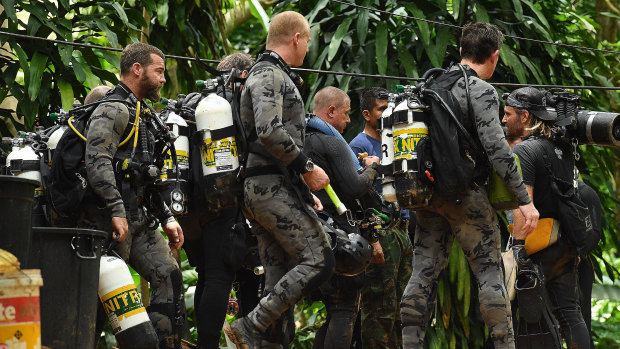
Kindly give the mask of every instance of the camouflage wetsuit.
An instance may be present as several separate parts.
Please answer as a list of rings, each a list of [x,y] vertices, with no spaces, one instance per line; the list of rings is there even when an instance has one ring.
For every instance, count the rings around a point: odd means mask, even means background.
[[[401,314],[403,325],[403,343],[405,348],[422,348],[425,330],[435,302],[439,274],[445,267],[455,237],[462,248],[477,281],[481,312],[496,348],[514,348],[514,338],[510,308],[503,279],[500,251],[500,233],[496,214],[488,201],[486,189],[472,183],[471,189],[454,197],[443,197],[434,193],[429,207],[417,211],[418,225],[414,241],[413,271],[401,302]],[[497,93],[493,87],[475,75],[469,77],[471,107],[474,115],[477,134],[489,160],[499,175],[503,179],[522,205],[530,202],[511,150],[506,141],[499,120],[499,104]],[[463,115],[467,115],[467,103],[463,77],[453,87],[451,91],[459,102]],[[460,69],[455,66],[450,70]]]
[[[90,201],[85,204],[79,224],[82,227],[112,232],[111,217],[126,217],[129,229],[127,238],[116,246],[115,250],[128,264],[149,281],[152,292],[148,313],[160,340],[162,348],[174,347],[172,343],[180,341],[176,330],[184,310],[182,280],[180,269],[162,235],[158,230],[154,216],[164,225],[175,219],[161,199],[158,192],[148,192],[147,185],[135,176],[132,180],[122,181],[114,169],[114,163],[119,159],[129,158],[133,144],[133,138],[123,146],[118,146],[128,135],[127,130],[134,125],[137,99],[122,82],[107,94],[113,94],[112,99],[126,99],[130,101],[130,106],[119,102],[103,103],[94,111],[88,125],[85,161],[88,180],[100,202]],[[134,158],[135,162],[143,161],[144,154],[142,150],[150,150],[152,155],[154,140],[148,117],[157,117],[149,111],[147,104],[141,101],[142,112],[140,118],[139,136],[142,140],[138,142]],[[141,136],[146,131],[146,137]],[[143,145],[145,139],[148,144]]]
[[[265,269],[265,295],[247,318],[259,331],[263,332],[302,297],[328,279],[334,269],[334,258],[322,227],[307,200],[309,191],[301,182],[299,173],[308,159],[302,152],[305,134],[304,105],[298,90],[289,76],[279,67],[270,62],[260,61],[253,66],[242,92],[240,110],[243,123],[250,140],[254,140],[263,150],[262,155],[254,152],[249,154],[246,172],[248,176],[244,183],[244,213],[251,222],[253,232],[257,236],[260,257]],[[283,171],[288,172],[286,176],[278,173],[278,165]]]

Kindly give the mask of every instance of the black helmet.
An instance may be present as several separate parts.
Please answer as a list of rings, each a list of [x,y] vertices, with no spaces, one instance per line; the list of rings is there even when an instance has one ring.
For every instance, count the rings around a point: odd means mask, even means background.
[[[346,276],[354,276],[364,272],[370,263],[372,255],[372,247],[367,239],[356,233],[351,233],[347,235],[343,230],[337,228],[335,222],[325,213],[321,213],[319,219],[322,224],[331,246],[336,262],[335,273]]]

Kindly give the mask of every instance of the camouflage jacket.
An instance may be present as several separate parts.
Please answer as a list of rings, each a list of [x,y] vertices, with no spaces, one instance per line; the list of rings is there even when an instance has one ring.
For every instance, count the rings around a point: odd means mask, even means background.
[[[111,217],[127,217],[126,208],[137,207],[137,202],[125,202],[123,200],[137,201],[136,184],[132,183],[133,195],[121,195],[119,177],[114,168],[114,159],[128,158],[131,152],[135,135],[127,143],[119,148],[119,144],[128,136],[128,132],[134,124],[135,120],[136,106],[138,99],[124,84],[120,83],[103,98],[120,99],[118,92],[129,101],[129,105],[119,102],[101,103],[93,112],[87,126],[86,139],[85,163],[88,181],[96,194],[104,200],[106,208],[111,209]],[[164,224],[173,216],[159,195],[153,195],[142,203],[155,216]],[[153,142],[153,131],[148,128],[149,123],[144,120],[153,115],[149,106],[145,102],[141,102],[140,133],[147,131],[147,141],[152,156]],[[140,162],[142,154],[138,148],[134,159]],[[137,147],[142,147],[139,140]]]
[[[496,90],[488,83],[476,76],[469,76],[470,99],[475,121],[475,126],[481,143],[492,166],[518,200],[520,206],[532,202],[527,192],[512,152],[506,140],[499,118],[499,100]],[[451,91],[460,104],[463,115],[468,115],[468,109],[464,80],[462,77],[453,87]],[[452,65],[450,71],[459,69],[457,65]],[[464,65],[465,69],[471,69],[468,65]]]
[[[242,91],[240,105],[240,112],[243,124],[249,141],[256,141],[264,146],[267,151],[275,158],[299,173],[308,159],[302,151],[305,137],[305,118],[304,103],[296,86],[289,76],[277,66],[270,62],[262,61],[255,64],[252,68]],[[248,157],[247,168],[269,165],[271,161],[260,155],[251,152]]]

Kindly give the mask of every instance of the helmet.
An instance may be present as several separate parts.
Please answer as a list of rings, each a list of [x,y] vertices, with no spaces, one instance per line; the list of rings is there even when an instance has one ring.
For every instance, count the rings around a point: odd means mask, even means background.
[[[336,261],[335,272],[337,274],[347,276],[354,276],[364,272],[370,263],[372,255],[372,247],[366,239],[359,234],[355,233],[346,234],[345,232],[337,227],[335,222],[330,217],[326,220],[322,219],[327,215],[324,212],[319,218],[330,243]]]

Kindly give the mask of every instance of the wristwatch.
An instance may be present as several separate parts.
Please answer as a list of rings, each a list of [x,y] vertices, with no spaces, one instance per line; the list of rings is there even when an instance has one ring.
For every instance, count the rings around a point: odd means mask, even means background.
[[[303,173],[305,173],[310,172],[314,170],[315,165],[309,158],[304,165],[302,172]]]

